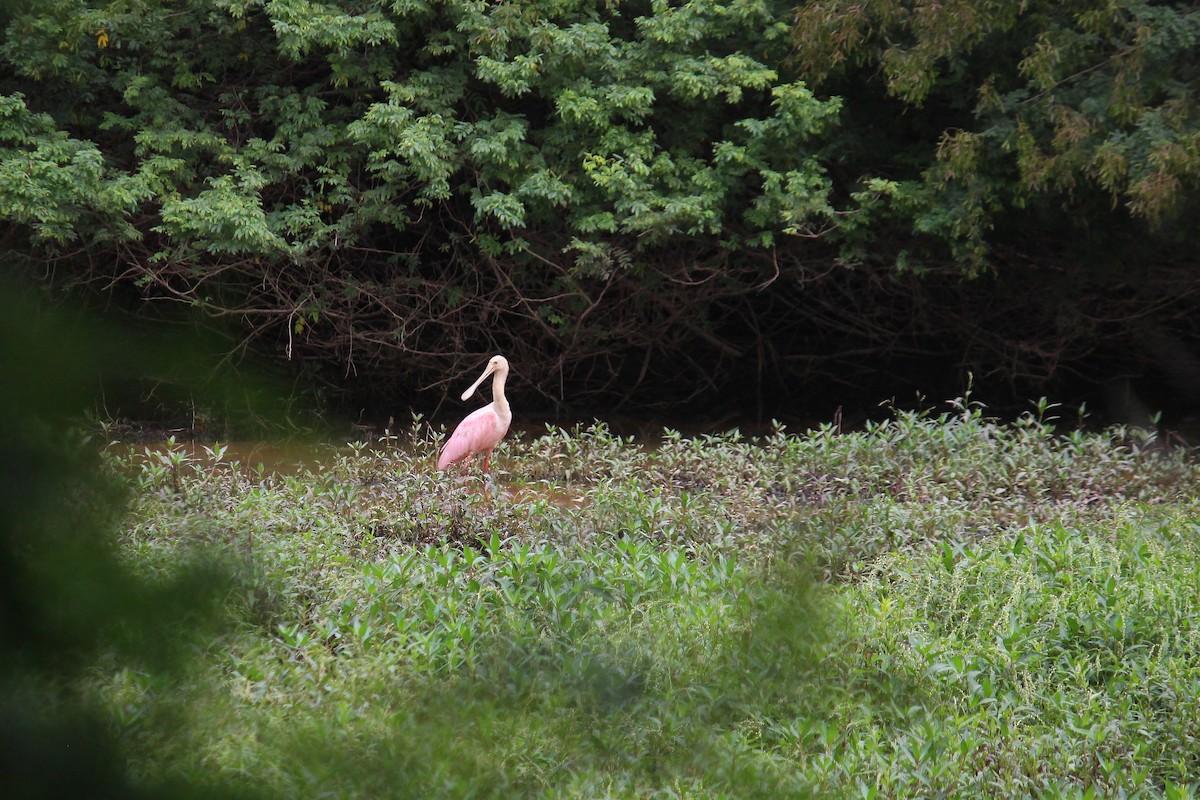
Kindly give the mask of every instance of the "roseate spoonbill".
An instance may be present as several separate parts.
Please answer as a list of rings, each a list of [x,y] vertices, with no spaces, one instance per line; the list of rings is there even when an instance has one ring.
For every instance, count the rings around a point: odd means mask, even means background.
[[[437,465],[439,471],[459,462],[464,476],[472,457],[479,453],[483,454],[482,470],[485,477],[488,469],[491,453],[507,432],[512,418],[511,410],[504,393],[505,382],[509,371],[508,361],[500,354],[490,359],[483,373],[461,396],[464,401],[470,398],[476,390],[489,375],[494,375],[492,384],[493,402],[469,414],[457,427],[441,452]]]

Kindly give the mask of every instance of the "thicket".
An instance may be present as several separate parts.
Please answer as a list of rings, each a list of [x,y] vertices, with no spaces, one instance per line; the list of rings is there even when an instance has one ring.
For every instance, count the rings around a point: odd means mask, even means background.
[[[222,0],[55,0],[8,7],[0,53],[0,208],[9,260],[59,286],[89,285],[121,297],[183,302],[218,320],[236,344],[265,350],[345,387],[413,396],[455,375],[486,352],[504,351],[544,399],[680,399],[727,390],[764,392],[821,375],[862,382],[922,365],[1004,378],[1025,389],[1066,373],[1100,379],[1155,358],[1185,392],[1200,386],[1193,359],[1200,136],[1195,102],[1200,14],[1192,5],[1109,0],[1078,4],[959,2],[569,2]]]

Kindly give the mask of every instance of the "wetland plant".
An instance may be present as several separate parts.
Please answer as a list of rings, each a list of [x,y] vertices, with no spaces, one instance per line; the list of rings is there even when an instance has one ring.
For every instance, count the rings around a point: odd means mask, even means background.
[[[135,668],[93,668],[81,685],[119,732],[121,758],[145,781],[235,781],[262,796],[596,797],[1193,796],[1200,699],[1198,468],[1189,451],[1165,449],[1130,431],[1056,431],[1044,406],[1011,425],[988,420],[978,407],[962,401],[944,413],[904,413],[846,434],[827,426],[804,432],[688,437],[670,430],[648,444],[613,434],[604,424],[509,438],[495,452],[497,498],[435,473],[431,459],[441,434],[416,420],[410,432],[323,451],[319,459],[287,473],[245,466],[220,445],[110,455],[111,470],[129,483],[130,500],[115,537],[120,559],[145,581],[164,580],[200,557],[221,564],[233,581],[222,602],[227,625],[193,640],[190,670],[166,683]]]

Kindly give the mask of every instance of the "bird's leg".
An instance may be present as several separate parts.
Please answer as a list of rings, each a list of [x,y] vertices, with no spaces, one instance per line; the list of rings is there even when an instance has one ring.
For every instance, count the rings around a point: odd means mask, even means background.
[[[491,451],[485,451],[482,469],[482,474],[483,490],[485,498],[488,497],[488,489],[489,485],[498,493],[498,489],[488,473]]]

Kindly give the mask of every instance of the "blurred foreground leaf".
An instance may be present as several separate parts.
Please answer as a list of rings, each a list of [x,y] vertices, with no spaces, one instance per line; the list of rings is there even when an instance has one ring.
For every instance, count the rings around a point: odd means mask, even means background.
[[[132,382],[144,376],[176,376],[200,392],[223,392],[219,380],[205,389],[193,375],[204,375],[193,349],[163,337],[140,336],[60,306],[51,308],[13,285],[0,285],[0,360],[6,373],[0,393],[0,785],[6,798],[230,796],[219,786],[185,788],[167,776],[144,781],[127,769],[113,722],[85,688],[89,674],[101,664],[170,682],[184,673],[196,646],[221,626],[220,605],[231,579],[203,560],[183,564],[170,574],[151,579],[122,561],[114,544],[124,502],[120,482],[101,465],[98,447],[73,426],[94,402],[100,381]]]

